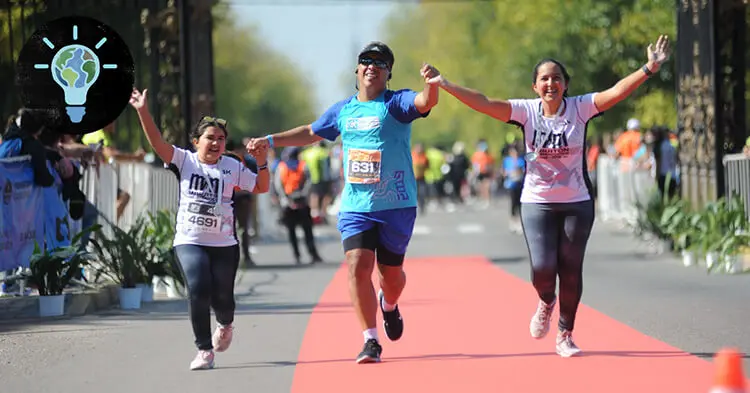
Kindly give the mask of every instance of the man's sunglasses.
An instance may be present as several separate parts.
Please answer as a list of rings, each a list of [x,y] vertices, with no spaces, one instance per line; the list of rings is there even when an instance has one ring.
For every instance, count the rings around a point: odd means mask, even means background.
[[[386,61],[379,59],[367,57],[361,57],[363,58],[359,58],[359,64],[366,66],[373,65],[378,68],[384,68],[382,69],[388,68],[388,64]]]
[[[226,128],[227,122],[225,119],[209,116],[204,116],[201,120],[201,122],[206,123],[213,123],[218,124],[221,128]]]

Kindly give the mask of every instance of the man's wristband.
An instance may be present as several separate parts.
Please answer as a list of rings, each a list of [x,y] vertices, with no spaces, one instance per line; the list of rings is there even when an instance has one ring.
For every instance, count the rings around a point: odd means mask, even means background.
[[[274,146],[273,136],[271,135],[267,135],[265,138],[267,139],[269,144],[269,148],[273,148]]]
[[[650,69],[649,69],[647,65],[643,65],[642,70],[648,77],[651,77],[653,74]]]
[[[263,165],[257,167],[258,171],[266,169],[268,169],[268,167],[267,163]]]

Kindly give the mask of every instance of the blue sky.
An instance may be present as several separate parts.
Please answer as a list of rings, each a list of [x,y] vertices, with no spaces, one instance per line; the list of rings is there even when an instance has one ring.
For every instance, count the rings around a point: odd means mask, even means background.
[[[352,84],[348,87],[342,84],[342,75],[355,67],[356,52],[369,41],[386,39],[381,33],[381,26],[390,12],[400,5],[396,1],[334,0],[228,0],[229,4],[237,18],[238,23],[244,25],[256,24],[261,35],[271,47],[283,53],[295,63],[315,88],[316,107],[319,115],[328,107],[354,91],[354,76],[352,73]]]

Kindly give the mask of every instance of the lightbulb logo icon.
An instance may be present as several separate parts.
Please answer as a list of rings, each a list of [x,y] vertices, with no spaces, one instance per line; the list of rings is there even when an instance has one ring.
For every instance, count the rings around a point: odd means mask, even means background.
[[[71,122],[80,123],[86,111],[85,105],[87,93],[93,84],[97,81],[101,68],[108,69],[117,69],[117,64],[101,64],[95,52],[86,46],[78,44],[73,44],[61,47],[53,57],[51,66],[47,64],[35,64],[36,69],[51,69],[52,79],[64,90],[67,114]],[[73,25],[72,30],[73,41],[78,39],[78,25]],[[55,49],[54,45],[46,36],[42,41],[51,49]],[[98,49],[106,42],[106,38],[102,38],[94,48]]]
[[[34,33],[22,50],[17,65],[18,79],[27,107],[45,107],[53,110],[70,123],[65,132],[81,134],[100,129],[115,120],[127,105],[132,89],[134,77],[133,61],[126,44],[116,32],[101,22],[87,17],[69,16],[48,23]],[[56,84],[57,93],[51,91],[55,85],[49,82]]]

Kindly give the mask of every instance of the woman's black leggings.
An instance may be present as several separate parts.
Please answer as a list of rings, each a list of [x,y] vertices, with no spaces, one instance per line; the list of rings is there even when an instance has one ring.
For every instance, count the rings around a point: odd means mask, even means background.
[[[189,312],[195,338],[195,343],[199,350],[209,350],[213,349],[212,340],[210,311],[212,307],[218,323],[225,326],[233,323],[235,310],[234,289],[235,279],[239,262],[239,246],[214,247],[194,245],[177,245],[174,250],[183,274],[189,296]]]
[[[559,304],[560,310],[559,329],[573,331],[577,311],[583,289],[583,280],[582,267],[587,244],[593,226],[595,214],[593,200],[573,203],[523,203],[521,207],[521,219],[531,262],[531,277],[533,285],[542,301],[548,304],[554,300],[557,281],[559,276]]]

